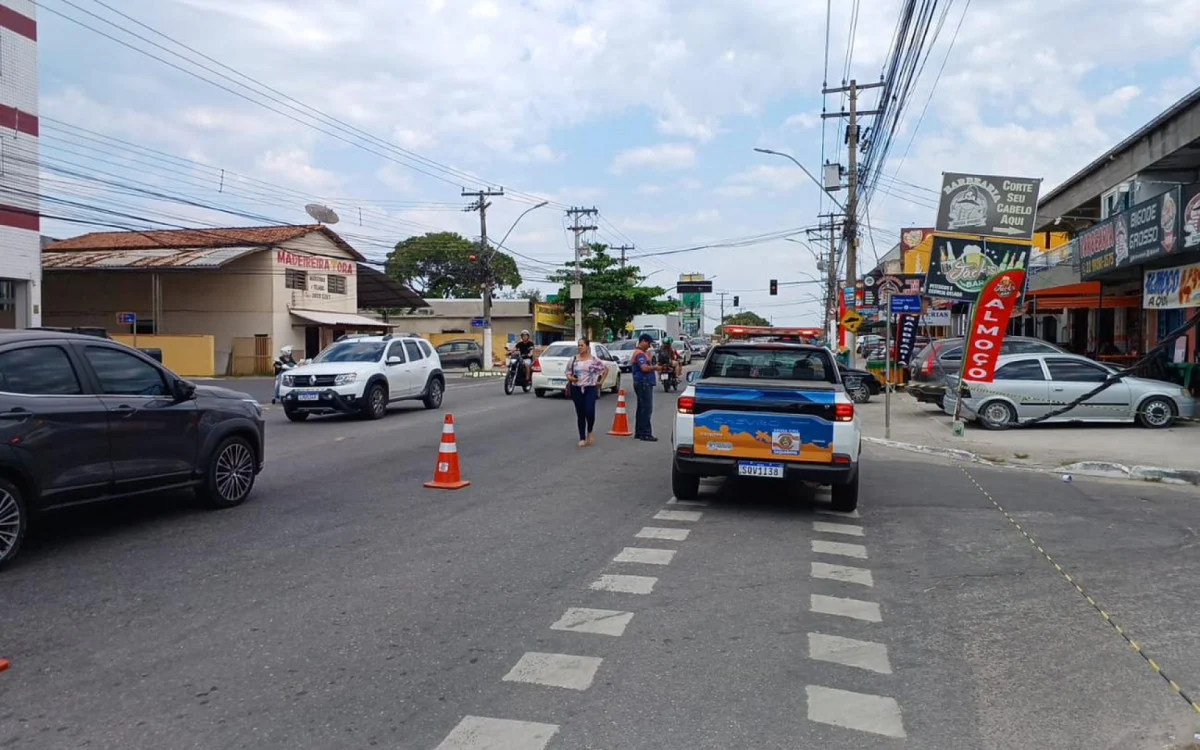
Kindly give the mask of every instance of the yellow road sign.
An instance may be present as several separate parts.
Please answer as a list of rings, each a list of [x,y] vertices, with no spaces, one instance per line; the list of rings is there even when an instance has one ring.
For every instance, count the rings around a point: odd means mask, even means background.
[[[841,320],[842,325],[849,333],[857,333],[865,320],[860,314],[853,310],[848,310],[843,316]]]

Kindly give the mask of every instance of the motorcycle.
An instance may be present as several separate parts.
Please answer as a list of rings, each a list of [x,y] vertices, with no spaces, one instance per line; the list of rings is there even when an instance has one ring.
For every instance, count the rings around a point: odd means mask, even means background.
[[[277,360],[273,363],[273,367],[275,374],[275,379],[274,390],[272,400],[272,404],[277,403],[284,373],[296,367],[298,363],[292,362],[284,362]]]
[[[660,381],[662,384],[665,392],[673,390],[677,391],[678,389],[679,382],[673,370],[668,370],[660,373]]]
[[[528,382],[527,373],[528,365],[533,364],[531,359],[523,359],[516,353],[508,355],[508,366],[507,373],[504,379],[504,391],[506,395],[511,395],[517,386],[522,387],[523,391],[527,393],[532,389],[532,383]]]

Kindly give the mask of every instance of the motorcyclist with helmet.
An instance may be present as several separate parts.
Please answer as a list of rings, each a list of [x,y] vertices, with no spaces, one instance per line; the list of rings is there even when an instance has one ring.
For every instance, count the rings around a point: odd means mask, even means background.
[[[521,358],[526,384],[532,383],[531,373],[533,353],[535,345],[528,330],[522,330],[518,341],[513,344],[511,351],[517,352]]]
[[[673,340],[669,336],[663,339],[656,358],[658,364],[669,367],[674,374],[676,381],[680,380],[682,376],[682,359],[680,354],[677,350],[673,348]]]

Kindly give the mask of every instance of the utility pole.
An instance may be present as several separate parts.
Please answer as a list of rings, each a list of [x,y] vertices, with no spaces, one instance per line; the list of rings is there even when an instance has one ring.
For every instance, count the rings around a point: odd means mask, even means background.
[[[597,230],[598,226],[590,225],[585,226],[580,224],[580,217],[593,216],[598,214],[598,210],[594,207],[589,209],[576,207],[572,207],[565,212],[573,219],[573,224],[570,228],[574,235],[575,264],[574,279],[571,289],[571,295],[574,300],[575,338],[577,341],[583,337],[583,319],[581,271],[581,244],[580,239],[583,232]]]
[[[620,267],[624,268],[626,264],[626,252],[635,249],[634,246],[628,245],[623,245],[610,249],[620,251]]]
[[[482,265],[484,274],[483,293],[483,347],[484,369],[491,371],[493,364],[492,311],[493,276],[491,262],[493,253],[488,246],[486,219],[486,210],[491,204],[488,197],[503,196],[504,192],[503,188],[496,190],[462,191],[461,196],[477,198],[474,202],[463,210],[467,212],[479,211],[481,236],[479,261]]]
[[[828,254],[822,258],[826,265],[825,271],[826,277],[824,305],[824,328],[831,341],[835,338],[837,329],[836,314],[838,306],[836,269],[838,265],[836,228],[838,219],[845,219],[842,214],[820,214],[818,218],[830,222],[826,225],[823,220],[820,228],[808,230],[810,236],[815,234],[817,239],[823,240],[828,239]]]
[[[881,114],[883,110],[879,109],[859,112],[857,108],[858,91],[885,86],[883,81],[860,85],[852,78],[847,85],[837,88],[823,88],[822,94],[848,92],[848,112],[823,113],[821,118],[836,117],[848,117],[846,140],[848,152],[848,188],[845,235],[846,241],[846,255],[845,288],[855,289],[857,280],[857,254],[858,244],[857,217],[859,180],[858,175],[857,153],[859,146],[859,134],[858,117]],[[847,339],[850,366],[854,366],[855,346],[855,334],[851,333]]]
[[[720,324],[722,337],[724,336],[725,314],[725,299],[726,295],[731,293],[722,291],[714,293],[720,297]]]

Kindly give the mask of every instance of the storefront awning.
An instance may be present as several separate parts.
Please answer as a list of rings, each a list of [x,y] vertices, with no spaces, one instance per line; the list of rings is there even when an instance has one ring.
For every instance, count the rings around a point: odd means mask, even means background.
[[[378,320],[351,313],[323,311],[315,311],[293,309],[289,311],[292,315],[310,323],[322,326],[345,328],[371,328],[386,329],[392,326]]]
[[[357,281],[357,300],[359,309],[412,309],[429,307],[428,303],[414,291],[392,279],[384,273],[360,262],[358,266]]]

